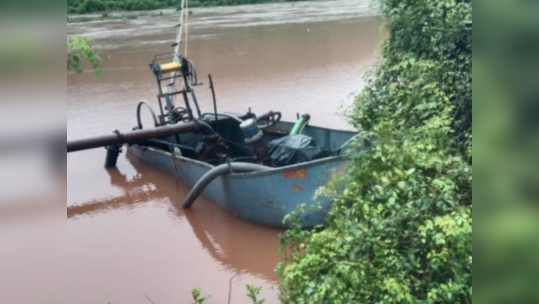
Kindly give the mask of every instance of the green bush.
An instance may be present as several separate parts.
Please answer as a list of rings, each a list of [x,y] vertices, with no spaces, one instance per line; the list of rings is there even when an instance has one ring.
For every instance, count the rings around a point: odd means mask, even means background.
[[[277,269],[282,278],[284,303],[472,303],[472,161],[471,20],[471,3],[452,0],[379,0],[390,36],[382,48],[382,58],[370,76],[367,87],[358,97],[349,116],[351,121],[373,145],[367,151],[350,155],[352,164],[344,192],[337,194],[334,185],[329,185],[321,193],[336,197],[325,228],[312,231],[293,229],[283,235],[281,242],[289,251]]]
[[[124,8],[124,2],[114,1],[107,1],[106,4],[106,9],[110,11],[119,10],[125,9]]]
[[[98,0],[86,0],[80,4],[79,9],[79,13],[86,13],[101,12],[106,10],[106,6],[105,5],[102,1]]]
[[[538,103],[539,99],[539,45],[537,3],[522,1],[499,1],[481,2],[477,1],[476,6],[481,13],[481,26],[474,34],[481,39],[474,42],[474,105],[476,109],[473,124],[480,137],[476,138],[474,150],[477,158],[473,168],[481,174],[481,179],[475,183],[475,205],[481,207],[478,217],[481,230],[474,235],[474,257],[479,261],[474,270],[476,288],[474,298],[476,304],[505,303],[539,303],[539,291],[537,282],[539,249],[539,215],[538,211],[539,193],[539,172],[537,164],[539,149]]]
[[[125,9],[129,11],[144,10],[151,10],[156,9],[160,7],[159,3],[149,0],[128,0],[125,5]]]
[[[96,76],[101,76],[104,72],[103,66],[99,55],[100,49],[93,46],[92,40],[86,37],[82,36],[70,36],[67,40],[67,71],[74,71],[78,74],[82,74],[83,70],[82,66],[83,62],[88,62],[95,71]]]
[[[115,10],[151,10],[169,7],[179,7],[179,1],[175,0],[110,0],[104,1],[104,7],[99,6],[101,10],[96,10],[93,4],[88,7],[79,0],[68,0],[67,5],[68,9],[68,13],[81,13],[79,14],[98,12],[106,10],[112,11]],[[270,2],[283,2],[283,0],[189,0],[189,7],[211,6],[232,5],[254,4]],[[101,2],[103,0],[88,0],[91,1],[97,1]],[[287,1],[297,1],[295,0],[284,0]]]

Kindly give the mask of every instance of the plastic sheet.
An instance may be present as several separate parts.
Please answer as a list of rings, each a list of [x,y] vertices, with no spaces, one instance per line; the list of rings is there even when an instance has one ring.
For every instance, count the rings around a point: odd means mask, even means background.
[[[338,153],[329,150],[323,147],[318,147],[315,142],[311,137],[301,134],[296,135],[290,135],[269,142],[269,150],[273,164],[279,167],[301,163],[336,155]]]

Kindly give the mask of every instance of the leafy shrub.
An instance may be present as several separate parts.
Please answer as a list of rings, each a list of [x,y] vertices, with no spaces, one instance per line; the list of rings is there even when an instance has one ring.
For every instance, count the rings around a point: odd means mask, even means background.
[[[539,291],[536,277],[539,272],[539,263],[535,263],[539,255],[539,215],[537,206],[539,201],[539,171],[536,166],[539,153],[539,126],[537,117],[539,96],[539,36],[536,31],[539,27],[536,5],[532,2],[510,1],[492,1],[487,3],[476,2],[484,20],[475,35],[482,39],[474,41],[474,105],[478,110],[474,116],[474,127],[480,135],[474,150],[477,156],[473,168],[481,174],[481,180],[474,185],[476,205],[481,206],[480,218],[481,230],[476,233],[474,241],[475,250],[474,257],[480,261],[474,269],[476,292],[474,296],[475,304],[500,303],[539,303]]]
[[[264,304],[265,300],[266,299],[259,299],[259,297],[262,287],[258,286],[250,285],[246,285],[247,292],[247,296],[251,301],[252,304]],[[193,299],[193,303],[190,304],[203,304],[208,302],[211,298],[211,296],[207,295],[202,297],[202,293],[201,288],[196,288],[192,290],[191,294]]]
[[[81,74],[83,70],[81,66],[85,60],[87,61],[95,71],[96,75],[99,76],[103,74],[104,72],[99,53],[100,50],[92,45],[92,40],[86,37],[80,36],[72,36],[67,38],[67,71],[74,70],[77,74]]]
[[[124,2],[114,1],[107,1],[106,4],[106,9],[110,11],[119,10],[125,9],[124,8]]]
[[[180,2],[176,0],[154,0],[156,1],[148,0],[109,0],[105,2],[105,8],[100,11],[107,10],[150,10],[171,7],[178,7]],[[283,2],[283,0],[189,0],[189,7],[211,6],[230,5],[235,5],[254,4],[272,2]],[[67,5],[68,9],[68,13],[78,13],[83,14],[85,13],[100,12],[92,9],[88,10],[80,5],[82,1],[78,0],[68,0]],[[299,0],[285,0],[285,2],[290,1],[301,1]]]
[[[252,304],[264,304],[265,300],[266,299],[260,299],[258,298],[262,288],[263,287],[251,285],[246,285],[247,291],[247,297],[251,300]]]
[[[205,295],[207,296],[202,296],[201,293],[201,288],[196,288],[192,290],[192,297],[194,302],[191,304],[202,304],[207,302],[211,297],[212,296]]]
[[[330,184],[324,192],[336,197],[325,228],[313,231],[291,230],[284,234],[281,241],[291,251],[283,259],[277,270],[283,278],[283,303],[472,303],[472,207],[471,48],[471,3],[452,0],[379,0],[390,36],[382,48],[383,57],[373,72],[363,93],[359,95],[349,116],[352,123],[363,130],[363,135],[373,143],[367,151],[350,155],[352,164],[344,192],[337,195]]]
[[[129,11],[140,10],[151,10],[159,8],[159,3],[149,0],[128,0],[125,5],[125,9]]]
[[[101,12],[106,10],[106,6],[105,5],[102,1],[98,0],[86,0],[80,4],[79,9],[79,13],[86,13]]]

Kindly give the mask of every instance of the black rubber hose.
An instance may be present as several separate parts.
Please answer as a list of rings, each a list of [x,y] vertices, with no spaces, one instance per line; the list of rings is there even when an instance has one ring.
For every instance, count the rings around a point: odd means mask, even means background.
[[[205,188],[214,180],[219,177],[230,173],[249,172],[253,172],[266,171],[272,168],[256,164],[236,162],[235,163],[225,164],[220,165],[216,167],[204,174],[194,186],[188,194],[184,201],[181,205],[184,208],[190,208],[195,201]]]
[[[137,106],[137,126],[139,130],[142,130],[143,128],[141,120],[141,110],[142,106],[146,106],[149,110],[151,114],[154,121],[154,126],[157,127],[159,126],[159,123],[156,115],[151,105],[146,101],[142,100],[141,102],[140,100]]]
[[[211,135],[215,134],[215,132],[211,126],[207,123],[201,120],[197,119],[193,119],[194,122],[199,126],[201,131],[206,135]]]

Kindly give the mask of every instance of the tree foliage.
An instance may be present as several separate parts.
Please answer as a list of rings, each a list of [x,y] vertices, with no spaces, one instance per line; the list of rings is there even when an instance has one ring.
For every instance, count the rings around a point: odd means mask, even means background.
[[[474,169],[481,174],[481,179],[475,182],[475,203],[480,207],[479,218],[482,229],[475,234],[474,245],[476,249],[474,254],[480,263],[476,263],[475,274],[476,291],[474,297],[475,302],[479,304],[502,303],[539,303],[539,291],[537,282],[539,249],[539,212],[539,172],[538,168],[539,152],[539,82],[539,23],[537,3],[526,1],[488,1],[477,3],[481,20],[480,27],[476,29],[476,40],[474,44],[474,105],[481,108],[474,114],[474,127],[479,135],[473,151],[477,155]]]
[[[350,155],[352,164],[344,192],[336,194],[334,185],[329,185],[324,192],[336,198],[325,228],[312,231],[290,230],[282,238],[282,244],[290,250],[277,269],[283,278],[283,303],[472,303],[472,129],[471,2],[450,0],[379,0],[380,7],[386,16],[386,27],[390,35],[382,47],[382,58],[370,76],[366,89],[358,96],[349,118],[372,144],[368,150]]]
[[[72,36],[67,38],[67,71],[76,71],[77,74],[81,74],[83,70],[81,66],[85,61],[88,62],[95,71],[97,76],[102,75],[104,71],[101,63],[101,59],[99,55],[99,50],[95,48],[92,44],[92,42],[89,38],[81,36]]]
[[[124,9],[129,11],[142,10],[151,10],[159,8],[160,6],[158,2],[149,0],[130,0],[125,3]]]
[[[106,7],[104,2],[100,0],[86,0],[80,4],[79,7],[79,11],[81,12],[88,13],[101,12],[106,10]]]
[[[150,10],[173,7],[178,7],[180,4],[180,0],[109,0],[105,1],[99,0],[67,0],[67,13],[77,13],[82,14],[108,10],[116,10],[121,11],[125,10],[129,11],[134,10]],[[255,4],[273,2],[289,2],[300,1],[298,0],[189,0],[189,7],[207,7],[233,5]],[[88,1],[93,4],[89,6]]]

